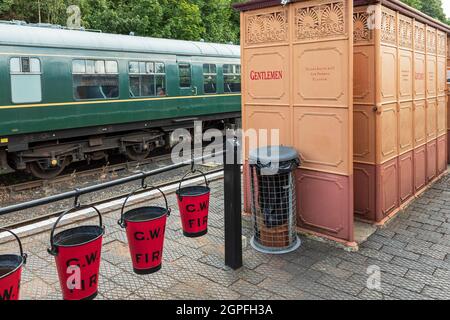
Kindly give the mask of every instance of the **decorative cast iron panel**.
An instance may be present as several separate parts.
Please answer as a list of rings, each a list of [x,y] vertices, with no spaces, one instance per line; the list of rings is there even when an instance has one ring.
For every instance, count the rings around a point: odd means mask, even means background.
[[[382,13],[381,35],[381,39],[383,42],[396,45],[397,37],[397,26],[395,12],[388,10],[384,7]]]
[[[364,42],[368,42],[372,41],[373,37],[373,33],[371,29],[370,31],[369,24],[370,14],[367,12],[355,12],[353,16],[354,29],[353,33],[354,39],[354,43]]]
[[[412,48],[413,44],[413,32],[412,19],[403,16],[399,16],[399,42],[400,46],[407,48]]]
[[[296,29],[295,36],[298,41],[304,41],[317,40],[331,38],[346,35],[346,30],[345,7],[343,1],[335,1],[333,2],[310,7],[300,7],[295,9],[295,23]]]
[[[250,45],[255,44],[259,44],[277,42],[282,42],[288,40],[288,22],[287,11],[278,11],[271,13],[254,15],[247,18],[246,27],[246,42]]]
[[[414,27],[415,46],[415,50],[424,52],[425,50],[425,25],[417,22],[415,22]]]

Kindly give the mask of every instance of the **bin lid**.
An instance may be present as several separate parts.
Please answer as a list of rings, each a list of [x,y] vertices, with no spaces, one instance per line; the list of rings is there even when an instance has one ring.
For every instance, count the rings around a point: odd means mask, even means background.
[[[280,163],[292,161],[298,161],[299,155],[297,150],[291,147],[281,146],[267,146],[259,148],[252,150],[249,155],[249,159],[250,163],[254,164],[259,162],[261,164]]]

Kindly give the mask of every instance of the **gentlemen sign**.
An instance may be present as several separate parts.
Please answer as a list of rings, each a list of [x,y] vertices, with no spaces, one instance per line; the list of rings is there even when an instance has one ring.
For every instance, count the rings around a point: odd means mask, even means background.
[[[279,71],[278,70],[274,71],[251,71],[250,74],[250,80],[254,81],[267,80],[282,80],[283,78],[283,71]]]

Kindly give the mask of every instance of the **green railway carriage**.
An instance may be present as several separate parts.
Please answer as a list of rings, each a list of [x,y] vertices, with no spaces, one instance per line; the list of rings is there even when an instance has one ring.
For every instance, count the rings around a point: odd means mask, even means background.
[[[192,127],[194,120],[201,120],[212,127],[236,122],[240,115],[240,46],[116,35],[65,29],[49,26],[18,25],[13,23],[0,23],[0,172],[28,169],[34,175],[45,178],[58,175],[69,162],[104,158],[112,151],[126,153],[130,159],[143,159],[155,148],[169,145],[168,137],[175,128]]]

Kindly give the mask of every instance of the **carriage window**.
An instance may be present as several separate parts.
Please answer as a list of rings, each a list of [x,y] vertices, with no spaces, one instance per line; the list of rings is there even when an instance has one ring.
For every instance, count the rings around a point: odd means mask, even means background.
[[[164,63],[146,62],[130,62],[129,65],[130,97],[141,97],[162,96],[166,95],[165,77],[166,78],[165,72],[165,68]]]
[[[206,94],[210,94],[217,93],[217,69],[215,64],[205,64],[203,65],[204,85],[204,93]]]
[[[227,93],[237,93],[241,92],[241,67],[242,66],[238,65],[227,64],[223,66],[224,82],[224,92]]]
[[[86,72],[84,73],[91,74],[95,74],[95,61],[91,60],[87,60],[86,62],[85,60],[86,66]]]
[[[192,79],[191,78],[191,65],[189,64],[179,64],[179,70],[180,84],[180,88],[190,88]]]
[[[41,64],[39,58],[21,57],[19,58],[12,58],[10,61],[11,89],[12,102],[17,104],[22,103],[34,103],[42,101],[41,76]]]
[[[118,65],[116,61],[94,60],[74,60],[72,64],[73,82],[74,98],[78,100],[97,99],[113,99],[119,97],[119,84]]]
[[[114,74],[118,73],[118,65],[116,61],[105,61],[105,63],[106,73],[110,74]]]
[[[164,74],[165,72],[165,67],[164,63],[155,63],[155,67],[156,73]]]
[[[98,74],[105,74],[106,72],[105,65],[105,61],[95,61],[95,73]]]
[[[129,65],[129,71],[130,75],[132,73],[139,73],[139,63],[137,62],[130,62]]]
[[[74,60],[73,63],[73,73],[86,73],[86,64],[84,60]]]

